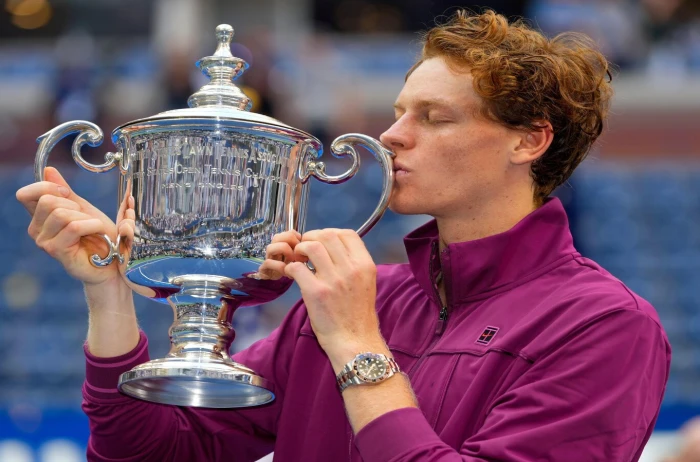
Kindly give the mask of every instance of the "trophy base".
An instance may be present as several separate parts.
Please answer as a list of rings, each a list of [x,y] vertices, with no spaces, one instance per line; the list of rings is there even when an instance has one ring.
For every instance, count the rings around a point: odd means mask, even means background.
[[[238,408],[262,405],[273,401],[275,396],[268,381],[257,375],[251,370],[235,362],[207,360],[205,364],[198,357],[186,358],[171,357],[162,359],[153,360],[138,366],[120,376],[118,388],[121,392],[133,397],[161,404],[210,408]]]

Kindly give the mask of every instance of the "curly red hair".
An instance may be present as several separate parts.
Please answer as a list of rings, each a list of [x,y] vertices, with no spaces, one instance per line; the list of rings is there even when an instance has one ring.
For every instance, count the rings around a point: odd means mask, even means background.
[[[514,129],[538,129],[547,121],[552,125],[554,136],[552,144],[546,152],[530,166],[535,188],[535,201],[539,204],[560,185],[564,183],[586,156],[594,142],[602,132],[612,96],[610,65],[591,39],[584,34],[568,32],[549,39],[520,20],[511,23],[503,16],[489,10],[481,14],[472,14],[460,9],[447,23],[431,28],[424,36],[421,56],[408,75],[425,60],[439,56],[456,69],[471,72],[474,89],[484,102],[481,113],[492,120]]]

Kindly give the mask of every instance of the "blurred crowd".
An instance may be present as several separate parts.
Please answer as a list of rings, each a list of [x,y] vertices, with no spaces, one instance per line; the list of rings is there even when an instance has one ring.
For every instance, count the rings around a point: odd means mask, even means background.
[[[544,30],[552,34],[570,30],[586,33],[595,39],[607,57],[622,70],[631,72],[684,74],[700,72],[700,3],[687,0],[608,0],[586,1],[552,0],[533,0],[528,7],[529,15]]]
[[[197,59],[213,52],[213,28],[219,20],[230,22],[237,29],[233,53],[249,61],[251,68],[239,82],[255,101],[254,110],[270,115],[325,139],[349,130],[377,135],[391,120],[391,101],[415,55],[417,34],[459,6],[477,9],[489,6],[511,17],[523,17],[552,37],[561,31],[576,30],[590,35],[621,72],[672,78],[700,74],[700,3],[690,0],[491,0],[475,5],[444,0],[426,1],[422,0],[262,1],[258,9],[245,2],[171,0],[94,2],[34,0],[5,0],[5,7],[0,13],[0,131],[4,140],[0,147],[0,162],[21,163],[31,153],[35,136],[62,121],[77,119],[94,120],[108,132],[117,124],[165,110],[184,107],[188,96],[205,82],[193,64]],[[289,22],[286,9],[303,18],[298,25]],[[285,11],[266,15],[266,8]]]

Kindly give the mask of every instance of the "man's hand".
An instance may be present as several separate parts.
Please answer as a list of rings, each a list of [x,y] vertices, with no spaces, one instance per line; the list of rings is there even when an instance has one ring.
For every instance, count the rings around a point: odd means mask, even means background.
[[[266,251],[266,258],[254,277],[258,279],[269,280],[277,280],[285,276],[285,268],[287,264],[295,261],[294,249],[301,240],[301,234],[293,230],[274,235],[272,239],[272,243],[267,246]]]
[[[305,233],[293,249],[293,259],[284,265],[285,274],[298,282],[307,309],[312,327],[321,346],[329,356],[336,373],[358,353],[365,351],[389,353],[381,336],[375,307],[376,289],[376,266],[359,235],[353,230],[325,229]],[[316,272],[311,271],[303,261],[309,259]]]
[[[327,354],[336,374],[360,352],[373,352],[392,356],[380,333],[375,303],[377,269],[361,238],[353,230],[325,229],[305,233],[299,242],[298,236],[288,232],[276,236],[268,249],[265,270],[279,278],[283,273],[294,279],[300,287],[312,327],[321,346]],[[417,406],[409,381],[403,374],[396,374],[387,381],[369,386],[352,386],[342,393],[351,426],[356,433],[373,420],[393,410]],[[314,266],[314,272],[306,266],[308,260]]]
[[[98,209],[75,193],[56,169],[48,166],[45,170],[46,180],[28,185],[17,191],[16,196],[32,217],[28,233],[38,246],[61,263],[70,275],[88,285],[96,285],[111,281],[121,281],[117,265],[112,265],[102,268],[95,268],[90,261],[92,254],[107,255],[108,247],[99,235],[107,234],[114,241],[117,235],[117,227],[113,221]],[[119,220],[126,219],[125,223],[133,223],[133,211],[128,205],[128,198],[124,199],[119,211]]]
[[[119,356],[132,350],[138,342],[139,334],[133,302],[132,292],[121,275],[118,266],[114,264],[99,268],[92,265],[89,258],[94,254],[105,256],[109,250],[99,234],[107,234],[114,242],[118,234],[124,238],[122,242],[127,256],[134,237],[135,212],[133,198],[126,194],[120,206],[118,216],[119,227],[107,216],[87,201],[76,194],[56,169],[47,166],[45,170],[45,181],[33,183],[18,190],[16,196],[32,217],[28,232],[37,245],[62,264],[69,274],[84,283],[86,297],[90,311],[90,324],[88,334],[88,345],[91,353],[100,357],[110,357]]]

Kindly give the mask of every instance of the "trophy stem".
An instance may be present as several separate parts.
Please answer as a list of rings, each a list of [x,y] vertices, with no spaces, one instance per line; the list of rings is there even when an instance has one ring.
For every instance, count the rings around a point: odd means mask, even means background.
[[[154,402],[173,405],[218,408],[234,408],[255,406],[268,403],[274,399],[274,391],[269,383],[250,369],[231,360],[228,352],[235,335],[231,320],[235,311],[245,300],[233,294],[232,280],[216,276],[200,275],[188,275],[174,279],[173,283],[180,286],[181,290],[167,298],[174,311],[174,321],[169,331],[171,344],[170,352],[165,358],[153,360],[138,366],[120,376],[119,389],[124,393],[134,397]]]
[[[235,310],[240,307],[241,302],[233,298],[228,298],[214,290],[207,294],[209,299],[219,298],[219,303],[203,300],[197,303],[191,303],[187,300],[182,300],[183,296],[189,289],[184,289],[179,293],[168,297],[168,301],[174,311],[174,321],[169,330],[171,348],[168,357],[199,357],[206,356],[213,360],[231,362],[229,354],[230,347],[235,337],[235,332],[232,326],[232,320]]]

